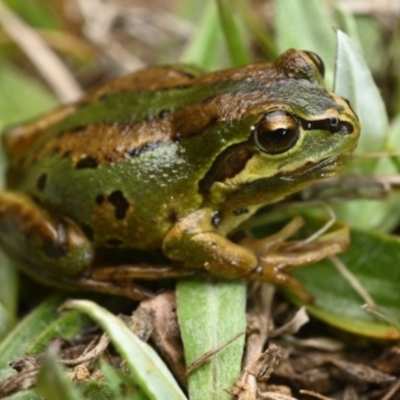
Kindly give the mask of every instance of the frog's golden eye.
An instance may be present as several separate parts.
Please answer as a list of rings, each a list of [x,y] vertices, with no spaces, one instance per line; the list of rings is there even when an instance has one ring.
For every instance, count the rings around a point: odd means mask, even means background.
[[[264,152],[270,154],[280,154],[290,149],[295,144],[299,137],[300,130],[299,127],[299,123],[296,117],[290,113],[284,110],[278,110],[265,114],[256,127],[255,132],[255,142],[259,149]]]
[[[318,70],[318,71],[323,78],[325,75],[325,67],[324,63],[320,57],[315,53],[310,51],[305,51],[305,52],[309,57],[313,63],[314,63]]]

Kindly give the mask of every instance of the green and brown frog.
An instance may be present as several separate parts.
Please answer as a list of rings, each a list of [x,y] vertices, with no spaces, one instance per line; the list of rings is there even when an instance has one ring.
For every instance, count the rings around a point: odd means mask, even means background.
[[[230,235],[261,207],[281,200],[312,182],[336,174],[356,146],[360,131],[358,119],[346,100],[327,90],[323,82],[324,66],[319,57],[312,52],[289,50],[271,64],[262,63],[200,75],[195,74],[183,67],[151,67],[112,81],[75,104],[65,106],[27,125],[11,129],[3,137],[10,162],[7,177],[7,189],[0,192],[0,243],[28,275],[47,284],[69,289],[85,289],[137,298],[151,294],[135,285],[136,280],[151,280],[205,273],[218,277],[267,281],[288,286],[301,293],[297,281],[286,272],[294,262],[270,253],[271,238],[233,243]],[[344,249],[342,244],[327,242],[317,254],[304,248],[297,263],[311,262]],[[161,263],[143,263],[143,253],[161,252]]]

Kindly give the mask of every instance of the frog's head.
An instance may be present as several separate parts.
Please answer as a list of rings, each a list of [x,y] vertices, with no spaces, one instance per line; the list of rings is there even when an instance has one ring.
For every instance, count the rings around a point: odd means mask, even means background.
[[[236,143],[219,155],[209,173],[201,183],[209,188],[213,201],[229,201],[233,207],[255,204],[265,204],[275,202],[299,190],[312,181],[332,176],[339,172],[341,168],[355,147],[360,133],[360,127],[358,119],[347,100],[327,90],[323,82],[324,68],[322,60],[315,53],[288,50],[265,72],[260,70],[247,81],[249,85],[253,84],[255,89],[248,97],[255,96],[263,100],[248,100],[250,105],[244,113],[236,130],[246,134],[247,140]]]

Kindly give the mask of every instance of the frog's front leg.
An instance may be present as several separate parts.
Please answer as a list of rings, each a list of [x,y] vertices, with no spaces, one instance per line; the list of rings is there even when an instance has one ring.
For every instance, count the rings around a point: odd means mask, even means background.
[[[210,209],[200,209],[179,221],[166,235],[163,242],[163,252],[170,259],[182,263],[184,268],[209,271],[212,275],[227,278],[238,278],[245,277],[257,269],[258,265],[258,259],[254,252],[234,243],[220,234],[212,221],[214,212]]]
[[[298,297],[307,302],[311,300],[310,296],[296,279],[287,273],[292,267],[311,263],[338,252],[343,249],[341,245],[333,242],[319,243],[319,252],[312,246],[296,249],[292,249],[286,246],[284,241],[299,229],[302,224],[297,220],[290,224],[277,234],[269,238],[258,241],[246,240],[239,244],[234,243],[219,233],[218,228],[213,225],[213,211],[209,209],[202,209],[188,216],[177,223],[167,234],[163,243],[163,250],[168,258],[182,262],[186,268],[208,271],[213,275],[224,278],[243,278],[270,282],[279,285],[283,285],[293,291]]]
[[[94,257],[94,249],[91,243],[79,227],[70,219],[50,213],[27,197],[17,193],[6,191],[0,191],[0,242],[2,246],[18,264],[23,271],[34,279],[48,285],[70,290],[75,289],[87,290],[119,295],[136,299],[141,299],[151,296],[150,292],[138,287],[131,282],[126,282],[122,285],[114,282],[104,281],[91,276]]]

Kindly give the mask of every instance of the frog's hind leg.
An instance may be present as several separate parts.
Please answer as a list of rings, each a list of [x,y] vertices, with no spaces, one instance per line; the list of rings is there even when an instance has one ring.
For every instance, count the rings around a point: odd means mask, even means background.
[[[100,281],[109,281],[122,282],[134,279],[144,280],[167,279],[187,277],[194,274],[193,270],[181,269],[171,265],[160,265],[140,264],[136,265],[124,264],[111,266],[103,266],[94,268],[91,273],[91,278]]]
[[[68,290],[84,290],[123,296],[136,300],[152,297],[153,293],[136,285],[135,279],[148,279],[174,277],[178,274],[168,267],[155,270],[149,266],[116,266],[100,268],[93,268],[94,258],[94,249],[90,241],[80,228],[70,219],[49,212],[24,195],[8,191],[0,191],[0,244],[9,255],[15,260],[23,271],[32,278],[44,284]]]
[[[120,295],[134,299],[139,300],[153,296],[153,293],[139,286],[134,282],[138,280],[142,281],[155,280],[171,279],[187,277],[194,274],[191,270],[181,269],[171,265],[159,265],[139,264],[135,265],[127,264],[118,265],[100,266],[96,266],[90,271],[90,275],[80,280],[79,283],[85,285],[88,290],[93,284],[93,290],[100,291],[110,294]],[[102,290],[105,285],[110,288],[108,291]]]
[[[0,191],[0,244],[12,258],[16,260],[24,271],[35,279],[51,285],[63,286],[63,280],[81,275],[91,264],[95,253],[90,242],[77,225],[67,218],[61,217],[48,212],[24,195],[8,191]]]

